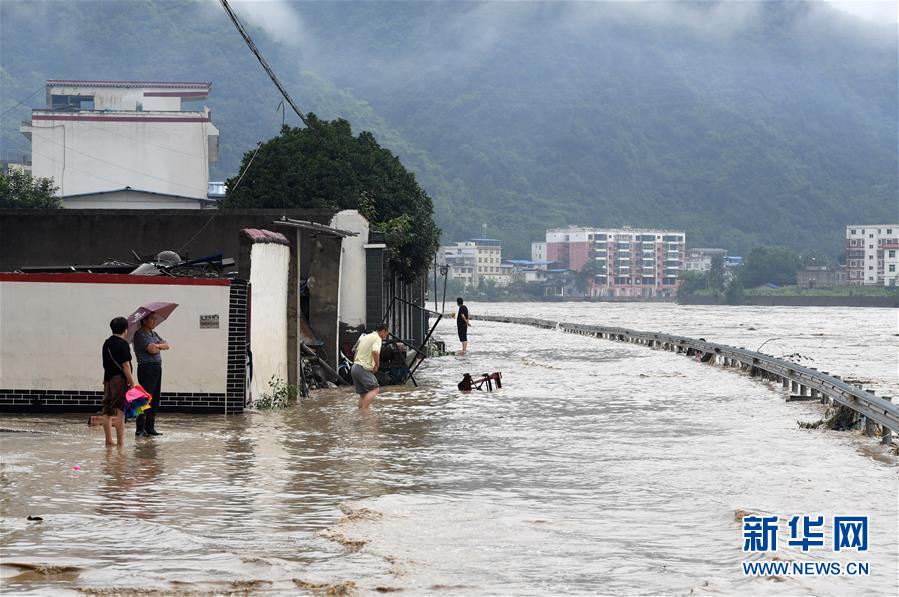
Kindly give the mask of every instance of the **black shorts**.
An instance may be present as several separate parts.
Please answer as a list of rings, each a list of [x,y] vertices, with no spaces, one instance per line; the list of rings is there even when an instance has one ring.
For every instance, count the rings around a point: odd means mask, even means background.
[[[115,416],[117,410],[124,411],[125,396],[127,389],[127,384],[124,376],[115,376],[104,382],[104,392],[102,404],[103,415]]]
[[[467,326],[463,327],[459,326],[457,329],[459,339],[462,343],[467,341]]]

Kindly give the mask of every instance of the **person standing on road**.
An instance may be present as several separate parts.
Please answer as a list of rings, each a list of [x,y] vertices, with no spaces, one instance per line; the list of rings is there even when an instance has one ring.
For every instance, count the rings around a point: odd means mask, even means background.
[[[359,408],[364,409],[368,407],[379,392],[380,386],[375,375],[379,368],[380,362],[380,353],[382,342],[389,332],[387,324],[381,324],[374,332],[362,336],[357,345],[351,373],[356,393],[360,394],[359,403]]]
[[[134,347],[138,365],[138,380],[142,387],[152,396],[151,407],[137,417],[137,425],[136,436],[156,436],[163,435],[155,430],[155,420],[157,410],[161,404],[161,392],[162,364],[161,351],[170,349],[169,344],[160,337],[154,330],[159,321],[152,312],[141,320],[141,326],[134,336]]]
[[[463,304],[464,302],[462,297],[457,298],[458,311],[456,315],[458,337],[462,345],[462,350],[459,354],[466,354],[468,345],[467,332],[470,325],[468,308]]]
[[[132,357],[130,348],[125,338],[128,326],[127,318],[117,317],[110,321],[110,327],[112,334],[104,343],[102,349],[102,360],[104,372],[104,389],[102,405],[103,413],[103,424],[105,435],[105,446],[113,446],[111,428],[114,422],[116,429],[116,440],[118,446],[124,446],[124,420],[125,396],[128,389],[134,385],[131,361]]]

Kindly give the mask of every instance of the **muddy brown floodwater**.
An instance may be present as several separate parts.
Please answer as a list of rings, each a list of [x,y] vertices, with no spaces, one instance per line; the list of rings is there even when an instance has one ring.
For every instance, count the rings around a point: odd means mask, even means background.
[[[569,594],[654,595],[897,595],[897,459],[888,448],[857,433],[801,429],[797,422],[821,419],[819,403],[785,403],[780,387],[666,352],[528,327],[473,321],[470,354],[429,360],[419,374],[420,387],[385,390],[369,413],[358,413],[355,397],[341,389],[320,392],[288,410],[229,416],[160,415],[161,438],[135,440],[131,432],[122,451],[104,449],[101,429],[86,427],[84,416],[0,416],[0,567],[3,594],[326,594],[546,595]],[[753,348],[774,337],[763,349],[775,355],[802,355],[803,363],[859,380],[882,395],[896,395],[896,310],[681,307],[670,305],[552,304],[471,304],[471,312],[514,315],[678,333]],[[781,517],[781,543],[789,537],[785,522],[792,515],[869,515],[869,550],[863,553],[781,546],[776,554],[744,554],[741,517],[747,513]],[[869,576],[743,576],[741,561],[868,561]],[[503,390],[461,395],[455,387],[463,373],[503,372]],[[455,348],[453,321],[438,328],[450,348]]]

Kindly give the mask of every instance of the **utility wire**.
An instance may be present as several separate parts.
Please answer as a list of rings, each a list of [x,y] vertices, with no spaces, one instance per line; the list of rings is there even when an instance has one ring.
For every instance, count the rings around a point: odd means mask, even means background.
[[[272,81],[287,102],[299,117],[303,124],[310,128],[310,125],[305,116],[294,102],[252,40],[228,2],[228,0],[219,0],[233,23]]]
[[[46,85],[42,85],[41,87],[36,90],[31,94],[27,97],[20,101],[15,105],[9,108],[0,114],[0,118],[3,118],[17,108],[21,106],[40,92],[46,88]]]
[[[257,147],[253,155],[232,189],[228,189],[228,192],[232,192],[232,191],[237,189],[244,176],[250,168],[252,163],[262,146],[262,142],[261,141],[257,143]]]

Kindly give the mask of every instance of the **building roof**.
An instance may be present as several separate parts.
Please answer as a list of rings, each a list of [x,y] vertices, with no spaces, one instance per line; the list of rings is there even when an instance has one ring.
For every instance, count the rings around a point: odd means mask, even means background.
[[[548,265],[556,262],[554,261],[541,261],[513,259],[503,260],[503,263],[507,263],[511,265],[531,266]]]
[[[212,82],[188,82],[166,81],[136,81],[114,80],[79,80],[49,79],[46,84],[50,86],[91,87],[106,88],[168,88],[189,89],[208,90],[212,87]]]
[[[182,200],[195,201],[210,204],[216,204],[217,200],[206,198],[191,197],[136,189],[129,187],[124,188],[76,194],[63,196],[60,198],[64,201],[81,199],[98,196],[124,192],[131,193],[136,193],[144,195],[156,196],[162,198],[174,200]]]
[[[600,233],[622,233],[626,234],[641,233],[668,234],[685,234],[685,231],[681,230],[654,228],[633,228],[625,226],[623,227],[592,227],[570,226],[567,228],[553,228],[545,230],[548,233],[569,233],[573,231]]]

